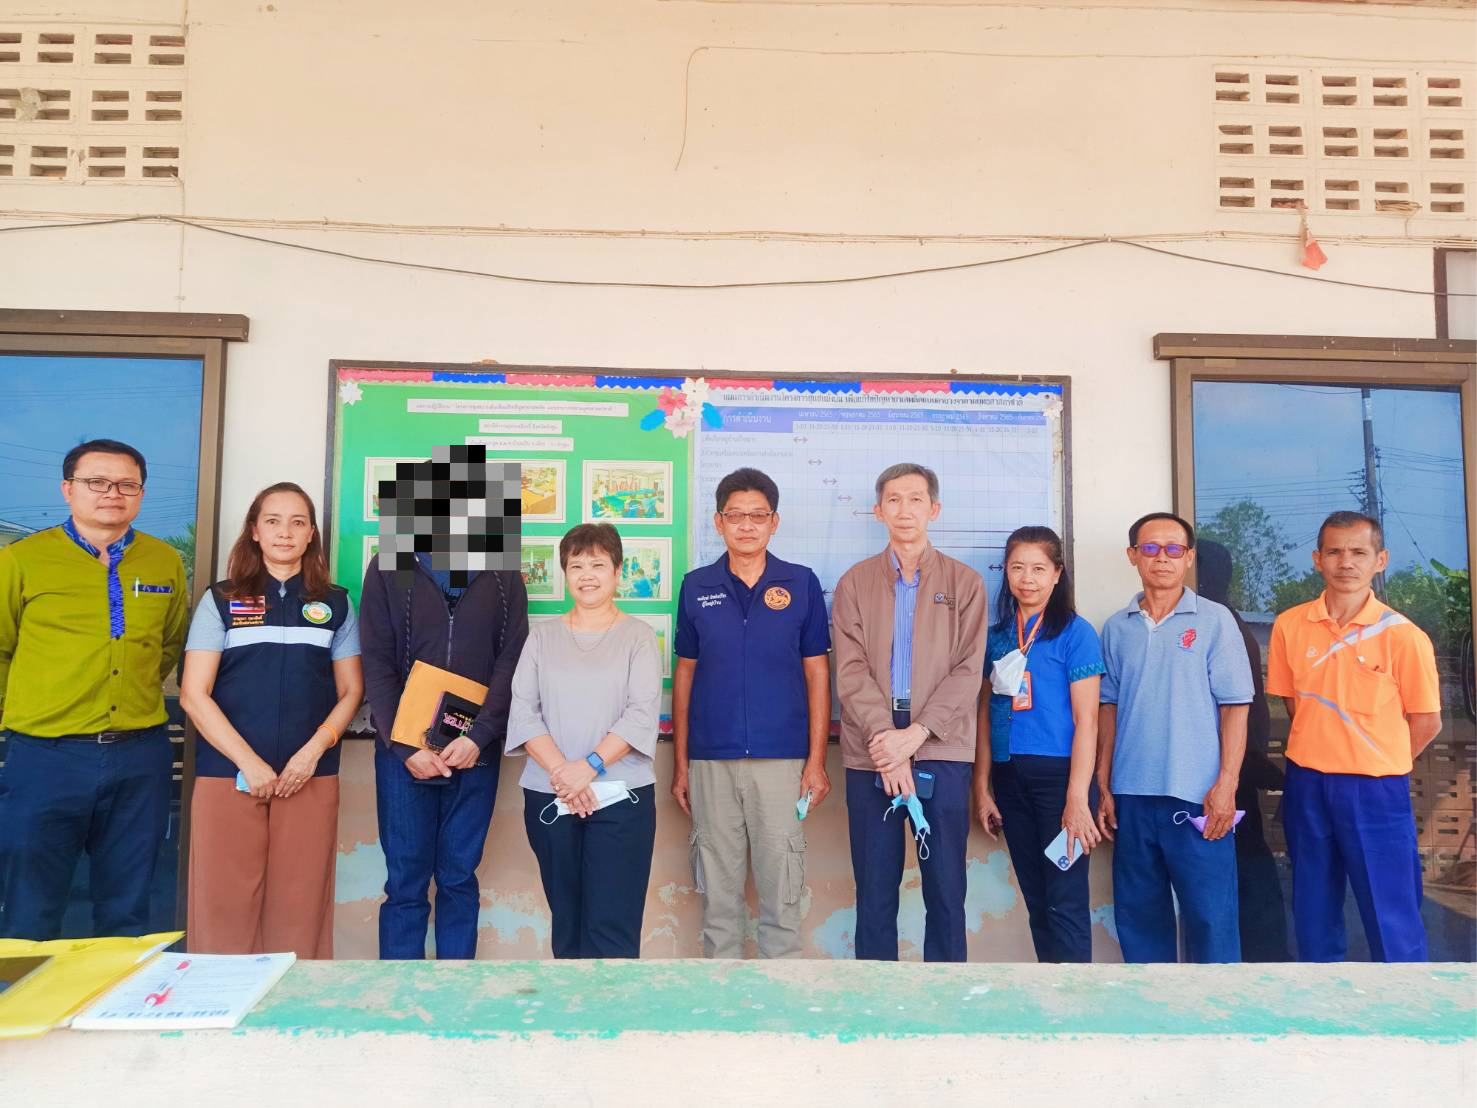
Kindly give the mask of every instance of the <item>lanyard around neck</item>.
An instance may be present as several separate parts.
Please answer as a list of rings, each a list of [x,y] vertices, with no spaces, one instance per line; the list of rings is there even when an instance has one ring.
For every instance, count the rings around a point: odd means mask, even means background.
[[[1024,615],[1017,607],[1016,616],[1016,623],[1018,647],[1022,654],[1027,654],[1037,635],[1044,621],[1044,609],[1036,618],[1036,622],[1028,637],[1024,632]]]

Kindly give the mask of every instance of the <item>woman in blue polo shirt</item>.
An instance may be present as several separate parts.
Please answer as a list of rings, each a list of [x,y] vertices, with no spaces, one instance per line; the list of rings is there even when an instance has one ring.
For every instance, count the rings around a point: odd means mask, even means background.
[[[990,837],[1003,830],[1018,884],[1026,902],[1035,951],[1040,962],[1090,962],[1092,957],[1087,859],[1083,858],[1064,871],[1043,852],[1065,828],[1072,859],[1088,853],[1101,839],[1092,814],[1100,679],[1104,666],[1097,632],[1075,612],[1059,536],[1047,527],[1022,527],[1010,535],[1005,548],[1005,588],[997,600],[997,618],[988,635],[984,683],[979,721],[974,793],[977,816]]]
[[[212,586],[198,604],[186,645],[180,702],[197,728],[188,912],[188,944],[193,952],[229,954],[292,951],[300,958],[331,958],[338,798],[338,741],[362,701],[363,683],[354,611],[345,590],[331,583],[312,501],[298,485],[281,482],[262,491],[253,501],[229,559],[227,579]]]

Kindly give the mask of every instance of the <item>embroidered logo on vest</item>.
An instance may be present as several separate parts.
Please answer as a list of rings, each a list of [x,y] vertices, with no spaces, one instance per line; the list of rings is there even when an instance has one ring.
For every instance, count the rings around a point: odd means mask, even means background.
[[[764,601],[767,607],[773,610],[783,610],[791,604],[791,595],[786,589],[776,586],[768,589],[764,595]]]
[[[314,624],[319,625],[327,623],[332,617],[332,609],[326,604],[320,601],[313,601],[303,605],[301,611],[302,617]]]

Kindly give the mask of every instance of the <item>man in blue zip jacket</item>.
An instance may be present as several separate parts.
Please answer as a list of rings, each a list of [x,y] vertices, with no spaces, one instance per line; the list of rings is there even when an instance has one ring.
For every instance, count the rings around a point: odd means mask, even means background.
[[[480,895],[477,874],[494,806],[511,698],[511,680],[527,634],[527,595],[521,574],[510,570],[468,571],[464,588],[452,585],[450,571],[433,569],[430,554],[418,554],[410,587],[397,583],[397,571],[368,566],[361,599],[360,630],[366,696],[378,738],[375,758],[379,830],[387,867],[386,898],[379,915],[379,950],[381,959],[424,959],[431,877],[436,879],[435,948],[438,959],[475,958]],[[488,686],[489,692],[468,736],[449,744],[440,754],[391,742],[391,729],[411,667],[417,659]]]
[[[758,950],[763,957],[799,957],[805,838],[797,814],[821,803],[830,788],[824,765],[830,720],[829,627],[823,592],[814,571],[770,555],[766,549],[778,526],[778,490],[771,477],[745,467],[726,476],[717,486],[714,523],[728,550],[717,561],[686,574],[679,596],[672,703],[675,762],[673,796],[694,821],[691,843],[695,881],[703,899],[703,948],[707,957],[742,958],[747,909],[745,887],[751,861],[760,904]]]

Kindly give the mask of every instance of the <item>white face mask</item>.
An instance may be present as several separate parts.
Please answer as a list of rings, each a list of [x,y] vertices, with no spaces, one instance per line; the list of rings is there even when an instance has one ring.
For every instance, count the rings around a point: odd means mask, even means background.
[[[991,688],[997,694],[1012,697],[1018,696],[1027,668],[1027,656],[1017,648],[998,659],[994,664],[991,674]]]
[[[637,803],[639,798],[621,781],[594,781],[589,787],[594,794],[597,802],[596,810],[602,809],[613,804],[629,799],[630,803]],[[551,826],[559,817],[571,814],[571,808],[561,799],[556,798],[541,810],[539,816],[540,822]],[[551,818],[545,818],[552,808],[554,812]]]

